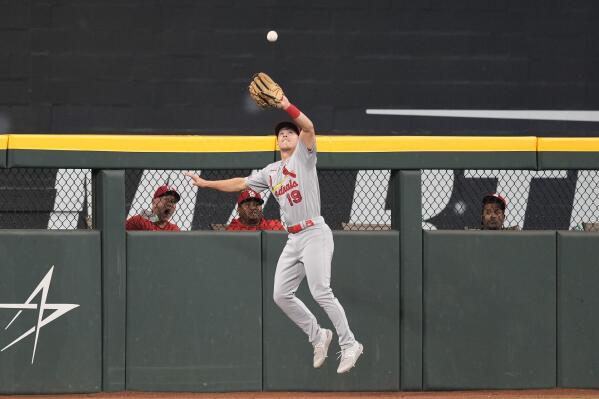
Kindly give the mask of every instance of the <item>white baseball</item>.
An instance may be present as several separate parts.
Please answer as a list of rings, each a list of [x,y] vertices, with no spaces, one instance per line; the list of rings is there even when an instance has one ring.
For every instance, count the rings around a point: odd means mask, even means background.
[[[278,37],[278,33],[276,31],[272,30],[267,33],[267,39],[269,42],[273,42],[277,41]]]

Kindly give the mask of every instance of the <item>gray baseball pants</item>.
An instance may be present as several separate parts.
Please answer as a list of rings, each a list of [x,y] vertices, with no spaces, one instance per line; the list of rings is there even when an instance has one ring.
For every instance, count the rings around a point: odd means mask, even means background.
[[[294,234],[289,234],[287,243],[278,261],[274,281],[274,290],[273,297],[275,302],[291,320],[301,328],[309,337],[309,341],[313,343],[319,338],[320,328],[315,317],[301,300],[297,298],[295,294],[302,280],[306,277],[311,294],[317,303],[324,309],[335,328],[338,336],[341,349],[346,349],[356,341],[351,331],[343,308],[335,296],[330,286],[331,272],[331,263],[334,247],[332,232],[328,225],[323,223]]]

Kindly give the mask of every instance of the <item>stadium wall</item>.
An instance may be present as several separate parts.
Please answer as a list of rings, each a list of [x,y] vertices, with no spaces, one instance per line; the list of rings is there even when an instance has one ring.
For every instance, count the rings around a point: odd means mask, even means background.
[[[443,165],[433,155],[465,168],[482,163],[491,168],[500,151],[516,153],[502,167],[537,168],[545,138],[441,140],[442,146],[424,140],[411,148],[409,139],[396,138],[362,154],[373,159],[381,152],[380,166],[392,169],[392,218],[394,230],[387,232],[336,232],[332,284],[367,351],[351,378],[336,375],[333,355],[323,370],[311,369],[311,349],[305,338],[273,305],[270,292],[276,259],[285,239],[284,233],[252,233],[186,232],[170,234],[124,232],[124,167],[141,162],[121,147],[111,147],[114,140],[122,146],[127,140],[114,137],[87,145],[78,138],[57,136],[45,143],[20,136],[5,139],[7,166],[60,166],[60,159],[94,169],[95,232],[1,231],[0,248],[6,262],[0,301],[0,323],[8,327],[1,336],[0,373],[2,393],[39,393],[138,390],[190,391],[287,390],[389,390],[570,387],[597,388],[598,340],[592,333],[599,322],[592,309],[599,299],[595,272],[598,233],[545,231],[541,232],[422,232],[421,223],[420,168],[415,158],[421,151],[423,165]],[[586,156],[597,152],[596,140],[576,141],[576,145],[551,147],[551,154],[599,169],[599,157]],[[330,157],[327,167],[351,167],[352,151],[327,151],[326,136],[319,148]],[[177,158],[175,150],[166,154],[143,151],[144,161],[166,162],[162,156]],[[274,141],[248,151],[275,159]],[[236,153],[218,152],[210,161],[221,167]],[[83,163],[89,153],[106,152],[106,159],[90,157],[92,165]],[[213,148],[207,143],[199,145],[197,167],[205,160],[200,150]],[[314,308],[304,287],[297,293]],[[341,138],[329,148],[343,148],[345,138]],[[166,137],[161,149],[173,138]]]

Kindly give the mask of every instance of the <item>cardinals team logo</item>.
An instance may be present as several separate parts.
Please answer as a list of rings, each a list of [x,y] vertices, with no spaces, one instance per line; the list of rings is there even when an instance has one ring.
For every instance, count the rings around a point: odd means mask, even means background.
[[[289,176],[293,178],[297,178],[296,172],[290,171],[284,165],[282,172],[283,176]]]
[[[282,172],[283,177],[281,181],[273,185],[272,176],[273,175],[269,176],[271,191],[277,195],[281,195],[281,189],[283,189],[283,192],[287,191],[290,187],[287,186],[293,185],[293,187],[297,187],[298,185],[297,181],[292,181],[285,184],[286,180],[290,178],[297,178],[296,172],[288,170],[284,165]],[[287,187],[287,189],[284,188]]]

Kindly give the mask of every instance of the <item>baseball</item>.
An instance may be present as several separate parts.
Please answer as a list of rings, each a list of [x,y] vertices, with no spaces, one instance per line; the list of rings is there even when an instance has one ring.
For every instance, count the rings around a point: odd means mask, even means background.
[[[278,37],[278,35],[276,31],[272,30],[267,33],[267,39],[269,42],[273,42],[277,41]]]

